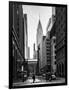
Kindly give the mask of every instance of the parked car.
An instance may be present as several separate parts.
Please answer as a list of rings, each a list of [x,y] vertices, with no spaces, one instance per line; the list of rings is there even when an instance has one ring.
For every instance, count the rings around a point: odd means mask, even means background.
[[[43,77],[47,76],[45,75],[47,74],[42,74]]]
[[[52,73],[51,78],[52,80],[56,80],[56,76],[53,74]]]

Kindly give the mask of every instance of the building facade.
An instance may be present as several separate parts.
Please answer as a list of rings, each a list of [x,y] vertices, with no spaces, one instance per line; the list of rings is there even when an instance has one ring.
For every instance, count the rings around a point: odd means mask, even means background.
[[[29,75],[29,76],[33,76],[31,75],[36,74],[36,69],[37,61],[35,61],[29,60],[28,63]]]
[[[56,75],[56,37],[55,32],[56,28],[55,23],[54,21],[50,34],[51,46],[51,73]]]
[[[40,43],[41,43],[43,34],[42,26],[40,21],[39,19],[37,30],[36,39],[37,43],[36,41],[37,45],[37,48]]]
[[[56,7],[56,27],[55,31],[56,35],[56,57],[57,71],[57,76],[62,77],[66,76],[65,75],[65,39],[66,25],[66,8],[64,7]]]
[[[46,73],[51,72],[51,43],[50,34],[53,24],[53,19],[51,15],[51,19],[50,17],[48,23],[46,30],[47,31],[46,36],[46,42],[45,40],[46,48]]]
[[[25,35],[24,28],[24,24],[25,20],[24,22],[24,17],[22,5],[15,3],[10,3],[10,13],[9,11],[10,15],[9,25],[10,29],[9,27],[10,33],[9,37],[11,41],[10,42],[10,46],[12,46],[12,50],[10,50],[12,53],[12,61],[10,61],[11,63],[10,62],[10,67],[9,68],[13,67],[12,68],[12,73],[10,72],[11,73],[10,76],[11,77],[12,75],[13,81],[14,82],[16,82],[16,80],[20,80],[20,79],[24,81],[25,80],[24,75],[24,74],[28,74],[27,70],[28,72],[28,64],[26,60],[25,59]],[[26,72],[26,73],[23,72],[27,71]]]
[[[55,24],[54,26],[55,20],[55,7],[52,7],[52,15],[50,19],[49,20],[46,31],[47,31],[46,36],[46,52],[47,60],[48,64],[47,62],[47,68],[48,66],[47,72],[51,72],[51,67],[55,68],[55,65],[53,64],[53,60],[51,59],[52,57],[51,58],[52,54],[56,51],[51,51],[55,49],[55,45],[56,44],[52,43],[54,39],[53,35],[54,37],[55,33],[55,29],[54,28]],[[51,41],[51,39],[52,39],[52,40]],[[54,57],[53,56],[53,58],[54,58]]]
[[[41,66],[40,70],[41,70],[42,75],[46,73],[46,62],[47,64],[46,59],[46,36],[43,36],[42,41],[42,55]]]
[[[15,80],[20,78],[21,76],[20,77],[21,73],[20,75],[21,71],[22,65],[24,61],[24,38],[23,40],[24,36],[24,32],[22,31],[24,31],[23,24],[23,12],[22,5],[18,5],[18,4],[11,3],[10,7],[11,11],[10,9],[11,12],[12,10],[10,18],[12,19],[11,22],[12,22],[10,28],[11,28],[12,38],[12,52],[13,62],[12,60],[13,64],[12,62],[13,68],[12,66],[13,70],[13,73],[12,71],[13,75],[12,74],[13,77],[13,81],[15,81]]]
[[[30,47],[28,45],[28,59],[30,59]]]
[[[54,35],[51,39],[51,72],[52,74],[56,74],[56,50],[55,45],[56,47],[56,37]]]
[[[25,41],[24,39],[25,43],[24,41],[25,45],[25,58],[27,61],[28,57],[28,36],[27,23],[27,14],[24,14],[24,35],[25,39],[24,37]]]
[[[45,46],[46,44],[46,73],[49,72],[51,72],[51,50],[50,37],[50,31],[48,31],[46,37]]]
[[[37,59],[37,50],[35,48],[35,42],[33,45],[33,58],[36,59]]]
[[[37,65],[38,63],[37,67],[38,67],[37,73],[40,73],[41,64],[42,58],[42,41],[43,33],[42,26],[40,20],[39,20],[38,24],[36,37],[37,45]]]
[[[55,24],[56,19],[55,16],[55,7],[52,7],[52,23],[53,23],[50,33],[51,45],[51,73],[56,75],[56,38],[55,31],[56,27]]]

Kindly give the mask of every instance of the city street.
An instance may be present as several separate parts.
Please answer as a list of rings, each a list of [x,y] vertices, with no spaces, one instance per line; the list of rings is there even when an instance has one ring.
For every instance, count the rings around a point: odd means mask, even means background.
[[[10,10],[13,10],[11,11],[10,12],[10,31],[12,30],[11,34],[9,35],[12,35],[12,39],[9,41],[13,41],[11,43],[12,47],[11,52],[12,50],[12,55],[10,55],[13,59],[14,60],[10,61],[10,76],[13,82],[12,83],[13,87],[33,85],[40,85],[45,84],[43,85],[59,84],[63,84],[67,82],[66,75],[67,70],[66,65],[66,58],[65,51],[66,47],[65,39],[66,41],[65,35],[66,25],[65,21],[66,21],[65,15],[66,17],[66,8],[60,7],[47,7],[41,8],[43,7],[29,6],[14,4],[15,3],[11,4],[10,5]],[[11,22],[12,19],[12,24]],[[12,66],[11,64],[12,61]],[[11,69],[12,67],[12,71]],[[11,39],[11,36],[10,37]]]
[[[20,86],[31,85],[35,85],[39,84],[37,85],[42,84],[51,84],[64,83],[65,81],[65,79],[63,78],[57,78],[57,80],[47,81],[41,76],[36,76],[34,84],[33,81],[32,77],[28,77],[28,79],[26,81],[22,82],[13,83],[13,86]]]

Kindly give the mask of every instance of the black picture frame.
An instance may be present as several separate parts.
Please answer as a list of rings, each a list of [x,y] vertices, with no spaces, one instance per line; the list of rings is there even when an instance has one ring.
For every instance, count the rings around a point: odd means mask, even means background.
[[[58,86],[67,85],[67,6],[66,4],[55,4],[45,3],[41,3],[37,2],[39,3],[27,2],[22,2],[18,1],[20,2],[16,1],[10,1],[8,2],[9,4],[9,86],[10,90],[12,88],[26,88],[37,87],[41,87],[54,86]],[[13,24],[12,16],[13,18],[12,11],[12,7],[11,7],[13,3],[16,4],[14,3],[22,5],[28,5],[41,6],[50,6],[61,7],[59,6],[64,7],[66,8],[66,25],[65,38],[65,83],[61,83],[60,85],[60,83],[52,84],[43,84],[41,85],[42,84],[37,85],[33,85],[21,86],[12,86],[13,78],[12,80],[13,74],[12,76],[13,68],[12,70],[13,64],[12,58],[13,60],[12,55],[12,22]]]

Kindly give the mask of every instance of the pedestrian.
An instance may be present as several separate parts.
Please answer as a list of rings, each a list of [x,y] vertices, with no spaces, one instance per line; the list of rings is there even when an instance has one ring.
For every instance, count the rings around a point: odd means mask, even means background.
[[[33,77],[33,84],[35,81],[35,76],[34,73],[32,79]]]

